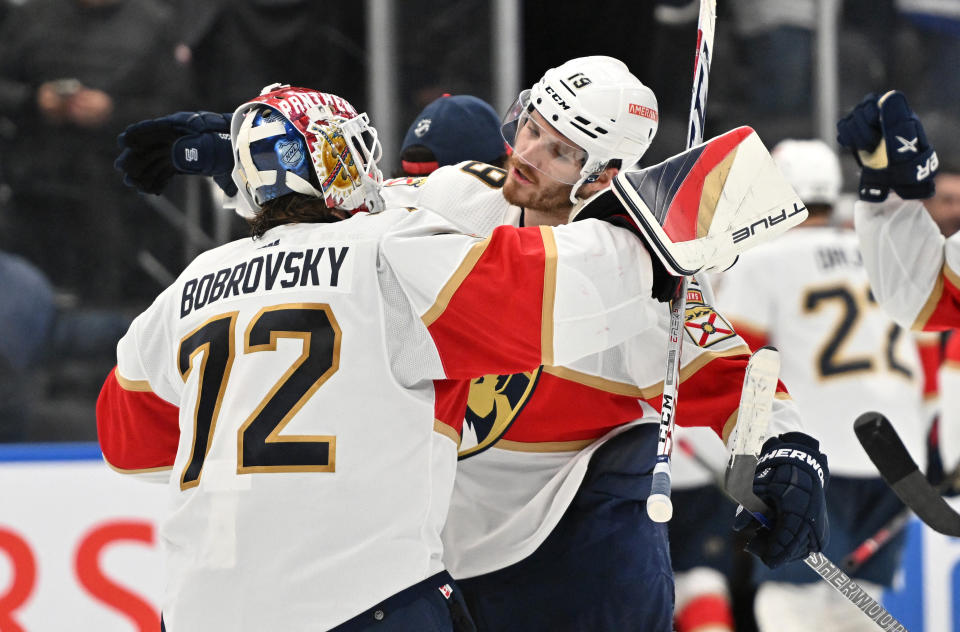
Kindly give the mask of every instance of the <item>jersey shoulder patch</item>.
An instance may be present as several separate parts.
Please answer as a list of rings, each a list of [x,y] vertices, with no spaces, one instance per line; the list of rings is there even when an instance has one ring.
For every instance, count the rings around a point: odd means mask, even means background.
[[[706,303],[703,293],[696,282],[691,282],[687,290],[687,297],[684,328],[690,340],[699,347],[706,348],[736,336],[734,329],[712,306]]]

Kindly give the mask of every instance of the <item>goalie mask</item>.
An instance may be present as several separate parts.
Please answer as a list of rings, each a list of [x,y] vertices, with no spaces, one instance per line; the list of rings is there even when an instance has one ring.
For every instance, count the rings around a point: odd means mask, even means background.
[[[248,209],[237,211],[246,217],[254,216],[267,201],[293,193],[323,198],[328,208],[337,208],[352,212],[380,212],[384,205],[380,192],[383,176],[377,165],[382,154],[377,134],[366,114],[358,114],[351,104],[336,95],[274,83],[262,90],[261,95],[240,106],[232,116],[231,137],[235,160],[233,178]]]
[[[504,118],[502,129],[504,138],[518,158],[552,179],[572,186],[570,200],[575,203],[577,190],[585,183],[594,181],[612,160],[620,160],[623,168],[633,167],[643,155],[656,134],[659,116],[656,98],[652,90],[640,82],[622,62],[611,57],[593,56],[574,59],[547,71],[537,84],[522,93]]]

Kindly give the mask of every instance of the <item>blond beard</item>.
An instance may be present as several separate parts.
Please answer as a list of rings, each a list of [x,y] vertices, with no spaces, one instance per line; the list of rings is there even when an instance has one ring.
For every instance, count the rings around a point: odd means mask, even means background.
[[[566,221],[572,207],[569,197],[571,186],[559,182],[540,172],[537,172],[537,191],[522,192],[513,179],[508,177],[503,188],[503,196],[510,204],[528,209],[534,209]],[[508,171],[521,161],[514,156],[509,156],[506,167]],[[525,164],[525,169],[530,172],[533,168]]]

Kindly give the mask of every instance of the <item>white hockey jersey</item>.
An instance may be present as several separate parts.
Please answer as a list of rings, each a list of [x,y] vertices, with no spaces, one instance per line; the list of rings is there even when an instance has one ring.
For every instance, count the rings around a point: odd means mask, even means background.
[[[904,327],[920,330],[942,330],[960,327],[960,232],[945,239],[920,200],[905,201],[892,193],[884,203],[857,202],[855,206],[855,224],[867,271],[877,300],[894,320]]]
[[[781,354],[781,377],[789,386],[807,426],[813,430],[829,460],[831,474],[854,477],[877,476],[876,470],[859,444],[853,431],[853,421],[862,413],[875,409],[891,419],[913,456],[922,460],[922,369],[915,339],[894,323],[873,298],[853,230],[802,226],[775,240],[743,255],[732,269],[724,273],[717,285],[718,304],[752,348],[772,343]]]
[[[493,372],[521,372],[599,351],[640,333],[655,322],[649,256],[628,232],[597,221],[555,228],[499,228],[487,239],[460,234],[450,223],[429,212],[397,209],[332,224],[298,224],[273,228],[260,240],[243,239],[202,254],[136,319],[118,346],[118,366],[105,383],[97,408],[99,438],[106,461],[121,472],[163,478],[169,487],[169,514],[160,531],[166,554],[166,587],[161,610],[170,630],[326,630],[442,569],[440,532],[448,509],[470,378]]]
[[[633,423],[658,423],[665,369],[669,312],[665,304],[657,304],[657,325],[615,348],[568,363],[554,362],[525,373],[488,375],[472,382],[450,514],[443,535],[446,565],[455,578],[471,577],[503,568],[527,557],[545,540],[560,519],[579,488],[594,450]],[[706,426],[726,439],[735,424],[748,348],[713,307],[710,288],[695,282],[689,289],[677,424]],[[437,209],[462,230],[483,235],[499,224],[518,224],[523,212],[507,203],[499,189],[504,172],[484,164],[468,162],[438,170],[406,192],[403,203]],[[782,384],[770,428],[774,434],[800,428],[799,417]],[[384,191],[390,197],[407,188],[400,182]]]

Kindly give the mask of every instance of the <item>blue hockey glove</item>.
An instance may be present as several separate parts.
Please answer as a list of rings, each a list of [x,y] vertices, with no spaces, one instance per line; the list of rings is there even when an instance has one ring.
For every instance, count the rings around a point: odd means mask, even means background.
[[[919,199],[932,196],[934,192],[934,176],[939,165],[937,155],[928,142],[921,123],[909,106],[904,95],[897,91],[891,91],[878,98],[875,94],[869,94],[846,116],[838,121],[837,126],[839,144],[852,150],[855,158],[862,168],[859,195],[864,201],[877,202],[885,200],[891,187],[903,199]]]
[[[829,535],[824,490],[829,478],[826,456],[820,452],[818,440],[799,432],[790,432],[768,439],[763,445],[756,470],[753,486],[754,493],[772,509],[771,528],[758,528],[745,549],[756,555],[770,568],[776,568],[788,562],[802,559],[812,552],[821,551],[828,541]],[[757,521],[748,511],[738,511],[734,526],[736,531],[757,527]]]
[[[230,196],[237,192],[230,176],[233,166],[233,157],[229,134],[231,113],[195,112],[178,112],[167,116],[132,124],[117,138],[121,151],[113,166],[123,174],[125,184],[147,193],[159,194],[176,173],[213,176],[218,185]]]

